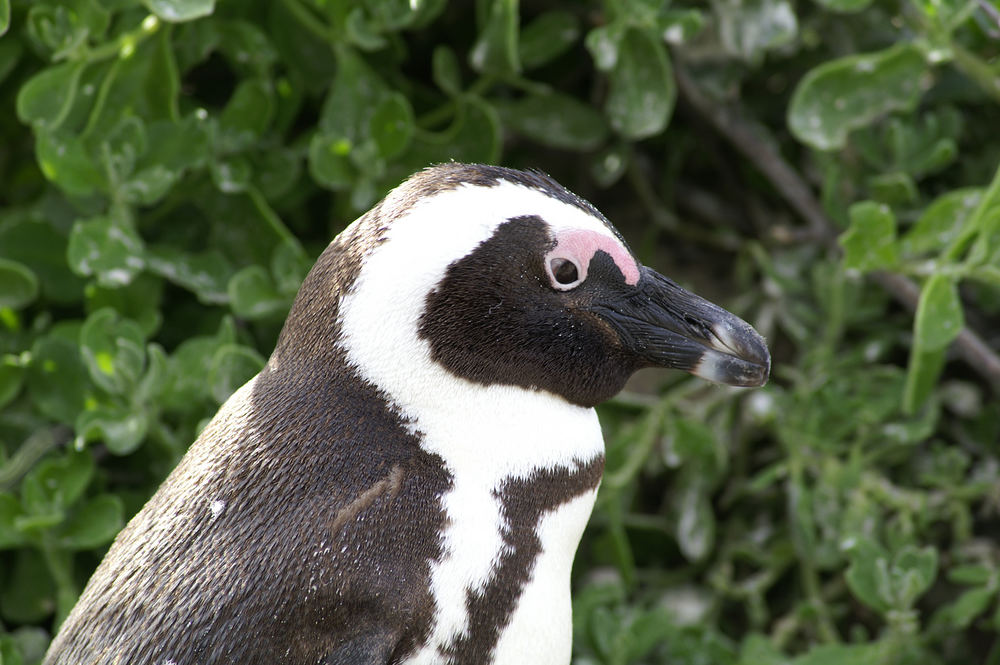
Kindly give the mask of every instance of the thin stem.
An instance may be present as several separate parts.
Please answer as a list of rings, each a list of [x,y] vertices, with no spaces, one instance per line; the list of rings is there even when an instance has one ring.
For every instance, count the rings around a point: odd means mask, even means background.
[[[252,202],[255,207],[271,228],[282,241],[289,244],[294,247],[300,256],[305,256],[305,252],[298,240],[291,232],[273,209],[259,190],[255,186],[251,185],[247,187],[246,191]]]
[[[331,38],[332,29],[318,18],[308,9],[297,0],[284,0],[285,7],[289,10],[302,26],[325,42],[329,42]]]

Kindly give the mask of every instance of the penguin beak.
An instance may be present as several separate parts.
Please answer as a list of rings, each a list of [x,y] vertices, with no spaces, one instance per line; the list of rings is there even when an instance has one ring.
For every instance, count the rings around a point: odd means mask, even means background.
[[[743,387],[757,387],[767,383],[770,367],[770,355],[764,339],[746,322],[718,306],[682,288],[671,280],[643,265],[640,279],[634,290],[623,297],[604,303],[592,303],[589,309],[609,325],[619,338],[625,350],[637,356],[641,365],[680,369],[713,382]]]

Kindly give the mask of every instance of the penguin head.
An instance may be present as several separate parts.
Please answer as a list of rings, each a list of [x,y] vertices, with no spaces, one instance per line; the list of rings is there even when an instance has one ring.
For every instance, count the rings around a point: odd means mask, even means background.
[[[339,293],[338,329],[330,332],[358,371],[381,387],[433,394],[435,382],[456,378],[482,386],[504,386],[551,393],[579,406],[590,407],[616,394],[635,370],[645,367],[677,368],[716,382],[739,386],[760,386],[768,379],[770,360],[764,340],[745,322],[638,262],[621,236],[598,210],[545,175],[489,166],[450,163],[426,169],[411,177],[334,241],[327,262],[355,260],[357,270],[324,270],[342,281],[331,285],[328,276],[312,286],[304,286],[300,296],[320,289]]]

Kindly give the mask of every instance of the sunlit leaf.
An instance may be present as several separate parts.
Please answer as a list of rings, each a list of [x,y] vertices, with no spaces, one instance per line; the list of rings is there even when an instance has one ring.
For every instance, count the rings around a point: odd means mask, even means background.
[[[788,111],[788,123],[793,134],[801,141],[819,150],[830,150],[844,147],[850,130],[864,127],[890,111],[914,109],[924,88],[924,80],[927,70],[923,55],[917,47],[903,43],[880,52],[843,57],[823,64],[810,71],[799,83],[793,95]]]

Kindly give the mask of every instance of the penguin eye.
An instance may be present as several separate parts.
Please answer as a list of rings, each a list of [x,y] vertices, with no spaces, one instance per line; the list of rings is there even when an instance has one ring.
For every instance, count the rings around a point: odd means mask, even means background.
[[[555,283],[552,285],[559,290],[567,290],[576,286],[580,280],[579,271],[575,263],[568,259],[562,258],[552,258],[549,263],[549,267],[551,275]]]

